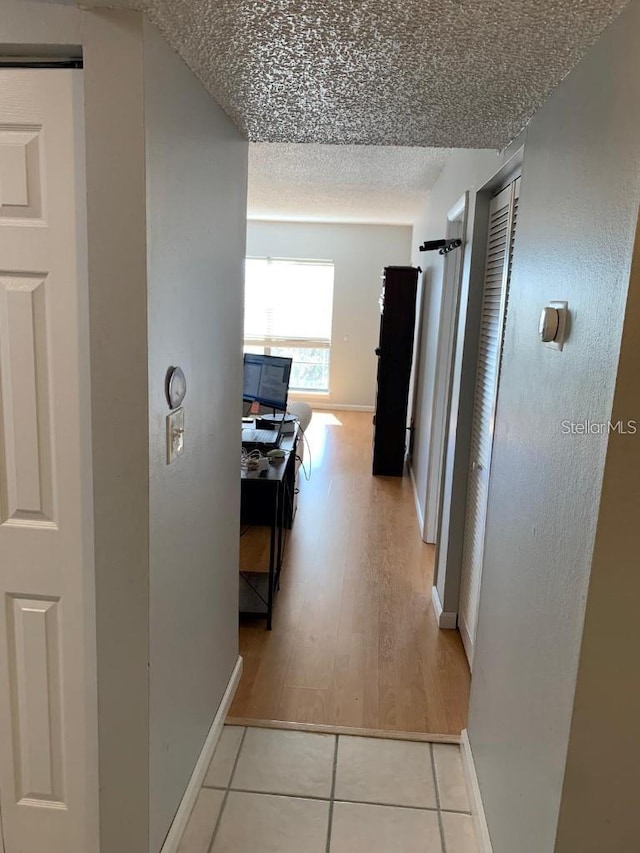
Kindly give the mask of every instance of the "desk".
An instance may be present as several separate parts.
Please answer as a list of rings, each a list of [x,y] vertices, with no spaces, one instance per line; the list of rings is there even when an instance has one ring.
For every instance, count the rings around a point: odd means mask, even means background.
[[[274,596],[279,586],[286,532],[292,525],[296,509],[296,484],[298,465],[296,460],[300,432],[296,423],[293,434],[282,436],[280,446],[285,453],[284,458],[273,461],[266,472],[241,470],[241,528],[239,569],[241,581],[253,594],[240,597],[252,599],[255,604],[263,603],[267,609],[249,609],[241,606],[241,613],[266,616],[267,629],[271,631]]]

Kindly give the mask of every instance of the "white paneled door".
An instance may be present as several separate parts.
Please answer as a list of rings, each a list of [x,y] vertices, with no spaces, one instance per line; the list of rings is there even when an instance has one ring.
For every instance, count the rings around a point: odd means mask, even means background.
[[[82,72],[78,70],[0,69],[0,597],[0,811],[5,853],[97,853],[97,740],[88,345],[88,324],[82,97]]]
[[[486,518],[494,425],[513,250],[520,184],[519,177],[490,201],[489,220],[474,404],[465,522],[459,612],[459,627],[470,665],[474,654],[483,560]]]

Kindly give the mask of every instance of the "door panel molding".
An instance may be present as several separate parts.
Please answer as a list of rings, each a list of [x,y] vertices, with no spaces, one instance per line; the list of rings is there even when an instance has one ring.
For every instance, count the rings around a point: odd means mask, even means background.
[[[0,503],[0,524],[56,527],[52,446],[52,417],[50,401],[50,371],[47,326],[47,295],[45,289],[47,277],[40,274],[9,275],[0,273],[0,460],[1,464]]]
[[[41,150],[40,144],[42,127],[38,125],[16,125],[0,124],[0,225],[31,224],[43,224],[43,200]]]
[[[19,804],[36,804],[46,807],[65,808],[62,732],[60,629],[60,602],[58,598],[44,599],[7,595],[7,617],[9,633],[9,659],[13,721],[13,748],[16,797]]]

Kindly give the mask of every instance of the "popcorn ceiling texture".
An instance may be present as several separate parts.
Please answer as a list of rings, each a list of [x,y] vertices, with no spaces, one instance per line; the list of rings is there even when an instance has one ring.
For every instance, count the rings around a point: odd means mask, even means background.
[[[449,149],[384,146],[254,143],[249,146],[249,179],[248,218],[399,224],[410,224],[424,206],[425,197],[435,182],[450,153]]]
[[[131,0],[127,3],[103,1],[100,5],[130,5],[144,10],[248,138],[252,141],[489,148],[503,147],[516,135],[547,96],[625,5],[627,0]]]

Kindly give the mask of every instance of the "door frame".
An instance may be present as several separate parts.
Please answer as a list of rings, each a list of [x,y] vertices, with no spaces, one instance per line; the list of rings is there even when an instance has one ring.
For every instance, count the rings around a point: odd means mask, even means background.
[[[449,417],[443,464],[441,511],[436,539],[436,550],[432,596],[440,628],[457,628],[460,591],[468,478],[480,325],[480,319],[490,202],[494,194],[506,186],[522,172],[525,148],[523,142],[494,174],[475,192],[470,194],[467,230],[470,234],[461,291],[455,353],[453,361]]]
[[[463,243],[460,247],[446,254],[444,258],[435,370],[434,388],[431,409],[430,432],[423,532],[423,541],[436,544],[441,512],[443,478],[448,422],[449,418],[458,315],[463,274],[469,192],[465,192],[448,211],[445,238],[450,239],[458,229]]]

